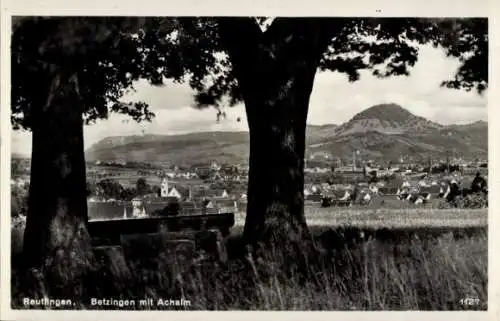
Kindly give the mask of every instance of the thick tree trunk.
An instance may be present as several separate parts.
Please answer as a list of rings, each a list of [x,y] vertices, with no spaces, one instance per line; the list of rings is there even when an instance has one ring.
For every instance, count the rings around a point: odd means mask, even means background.
[[[220,18],[218,23],[222,44],[227,51],[244,100],[250,133],[250,164],[247,213],[243,239],[247,244],[254,245],[262,241],[267,242],[272,240],[276,244],[278,238],[290,240],[296,237],[300,239],[309,235],[304,215],[304,162],[306,125],[309,101],[316,70],[320,60],[332,36],[339,27],[320,19],[294,19],[276,18],[267,31],[263,33],[251,18]]]
[[[310,233],[307,227],[304,212],[304,165],[306,128],[309,100],[317,67],[335,29],[329,24],[317,19],[276,19],[265,33],[261,32],[255,22],[247,18],[235,18],[233,19],[219,19],[219,26],[222,42],[228,52],[244,100],[250,133],[250,169],[249,173],[247,214],[243,235],[244,244],[257,248],[271,248],[285,256],[285,263],[298,263],[311,251]]]
[[[291,60],[268,71],[252,72],[250,78],[254,78],[246,88],[245,103],[250,133],[250,149],[247,215],[243,235],[244,243],[258,249],[262,249],[266,252],[278,257],[286,266],[295,265],[302,269],[315,252],[304,214],[304,166],[306,125],[309,101],[317,65],[314,61],[295,61]]]
[[[253,246],[260,245],[280,247],[284,250],[292,252],[290,246],[295,247],[310,237],[304,214],[304,146],[305,126],[300,119],[295,125],[291,119],[288,125],[277,125],[275,120],[262,119],[259,130],[250,131],[250,166],[248,186],[248,200],[246,220],[243,235],[243,239],[245,243]]]
[[[269,75],[266,81],[259,82],[259,87],[268,92],[269,88],[280,89],[274,97],[262,97],[257,90],[245,100],[250,133],[250,148],[247,215],[242,240],[253,249],[254,254],[273,260],[278,268],[283,271],[289,271],[283,276],[295,274],[307,278],[312,261],[319,256],[306,223],[304,212],[304,167],[306,124],[309,98],[316,69],[314,64],[301,68],[283,84],[280,80]]]
[[[57,73],[53,78],[45,104],[40,106],[36,111],[32,128],[32,144],[31,177],[29,193],[27,221],[24,237],[23,249],[25,268],[44,268],[45,272],[53,270],[56,265],[60,276],[49,273],[52,277],[71,282],[73,277],[78,276],[78,264],[85,264],[89,245],[86,230],[87,219],[86,178],[83,138],[83,110],[78,96],[78,87],[76,76]],[[52,282],[59,282],[53,278]]]
[[[279,236],[295,237],[288,233],[297,233],[303,236],[308,235],[307,227],[304,215],[304,170],[305,136],[307,112],[307,103],[296,101],[288,98],[284,101],[280,101],[266,112],[255,112],[256,108],[263,111],[268,102],[261,102],[260,108],[256,106],[254,102],[247,103],[248,114],[255,113],[260,114],[249,118],[250,128],[250,151],[247,213],[243,237],[246,243],[254,245],[263,240],[269,241]],[[298,95],[304,95],[308,98],[308,93],[295,89]],[[281,232],[287,234],[281,236]]]
[[[304,212],[304,164],[306,125],[309,101],[315,75],[319,62],[332,38],[344,25],[343,20],[333,24],[326,19],[296,18],[298,19],[276,18],[266,32],[262,32],[251,18],[220,18],[218,22],[221,43],[229,54],[233,72],[244,100],[250,133],[250,164],[247,212],[242,242],[255,250],[265,249],[261,254],[269,253],[280,256],[285,267],[297,271],[293,266],[304,276],[310,258],[317,258],[317,252],[306,224]]]

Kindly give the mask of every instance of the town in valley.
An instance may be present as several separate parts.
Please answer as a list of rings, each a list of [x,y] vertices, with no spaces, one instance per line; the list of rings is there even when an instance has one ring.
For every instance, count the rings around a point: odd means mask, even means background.
[[[304,194],[306,207],[326,207],[333,206],[371,208],[384,208],[457,206],[455,201],[465,196],[463,191],[479,194],[486,201],[488,166],[485,150],[487,133],[487,122],[480,122],[463,125],[440,126],[415,116],[395,104],[374,106],[357,115],[348,123],[330,128],[331,133],[319,135],[313,131],[325,130],[325,125],[318,130],[313,126],[310,131],[320,143],[310,142],[304,170],[305,179]],[[206,160],[187,156],[186,160],[175,163],[158,161],[158,156],[150,164],[147,159],[132,161],[127,159],[127,144],[105,148],[99,148],[100,142],[93,146],[86,153],[107,156],[115,148],[126,151],[117,159],[97,159],[87,162],[87,178],[89,219],[135,218],[182,213],[186,214],[205,213],[244,212],[246,208],[246,196],[249,166],[245,161],[227,162],[236,156],[210,160],[211,155],[207,153]],[[414,137],[415,150],[419,147],[419,139],[426,139],[433,134],[441,153],[425,155],[425,151],[403,154],[400,149],[387,149],[388,154],[375,159],[369,145],[364,149],[355,149],[344,154],[334,154],[328,151],[328,147],[337,143],[338,139],[369,140],[373,137],[382,136],[397,147],[398,139],[405,139],[405,131],[413,130],[400,124],[390,128],[379,127],[350,130],[358,118],[389,109],[401,113],[409,119],[396,119],[403,125],[416,119],[432,127],[422,134],[422,138]],[[13,193],[27,188],[29,181],[29,159],[13,159],[12,178]],[[481,153],[451,147],[446,142],[467,144],[468,140],[481,145],[469,147],[484,151],[481,159]],[[247,133],[210,133],[215,141],[221,135],[228,141],[232,139],[241,145],[240,136]],[[391,119],[362,118],[362,120],[381,124]],[[192,140],[202,144],[201,135],[194,135]],[[130,144],[136,140],[141,141],[141,137],[130,137]],[[347,128],[344,133],[338,131],[343,127]],[[140,148],[150,148],[144,143]],[[479,187],[474,185],[478,182],[482,183]],[[384,151],[374,144],[374,148]],[[172,140],[175,136],[165,138]],[[173,153],[179,152],[172,148]]]

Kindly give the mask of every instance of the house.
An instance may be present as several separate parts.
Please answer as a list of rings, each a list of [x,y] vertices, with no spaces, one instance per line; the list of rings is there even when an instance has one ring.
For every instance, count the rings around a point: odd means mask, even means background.
[[[427,201],[429,201],[433,195],[434,194],[432,194],[428,192],[422,192],[422,190],[419,194],[420,197]]]
[[[87,198],[87,202],[92,203],[103,202],[103,200],[102,199],[97,197],[92,196]]]
[[[381,195],[387,195],[385,196],[392,195],[398,195],[401,193],[401,189],[397,187],[384,187],[386,186],[378,188],[378,193]]]
[[[415,193],[408,193],[406,194],[405,195],[404,201],[405,200],[410,202],[414,202],[417,198],[419,196]]]
[[[160,198],[174,197],[178,199],[178,200],[191,199],[191,189],[189,188],[187,189],[180,186],[171,186],[166,178],[163,178],[160,188]]]
[[[321,183],[321,188],[323,191],[331,189],[330,188],[330,184],[326,183]]]
[[[405,181],[401,184],[401,188],[410,188],[411,186],[410,182],[406,180],[407,181]]]
[[[220,200],[216,200],[215,203],[215,207],[218,208],[220,212],[227,213],[233,213],[238,211],[238,208],[237,201],[233,200],[226,199],[222,199]]]
[[[369,191],[372,193],[377,194],[379,191],[379,187],[375,184],[371,184],[369,187]]]
[[[183,198],[182,197],[181,193],[174,187],[172,187],[168,192],[167,197],[175,197],[179,199]]]
[[[197,204],[195,202],[191,201],[185,201],[180,203],[180,206],[182,210],[186,210],[193,209],[197,208]]]
[[[202,208],[207,209],[214,209],[215,207],[215,202],[211,200],[207,199],[205,199],[202,203]]]
[[[135,199],[134,197],[131,201],[133,207],[138,207],[142,205],[142,199],[141,199],[137,197]]]
[[[345,200],[349,199],[351,195],[350,191],[346,189],[347,190],[337,190],[329,192],[327,195],[328,196],[332,197],[332,199],[337,200]]]
[[[306,196],[313,195],[317,195],[321,194],[321,192],[322,188],[319,186],[311,184],[307,184],[305,188],[304,189],[304,195]]]
[[[418,196],[413,203],[416,205],[419,205],[424,203],[429,200],[426,198],[421,197],[423,196]]]
[[[362,174],[363,172],[363,168],[356,167],[350,166],[342,166],[334,169],[335,174],[336,173],[347,174],[353,173]]]
[[[193,201],[185,201],[180,203],[179,204],[179,209],[181,213],[187,215],[191,214],[195,214],[199,213],[200,209],[202,208],[201,204],[197,204]]]
[[[307,201],[316,202],[321,202],[323,196],[322,195],[317,193],[318,194],[310,194],[305,196],[305,200]]]
[[[403,200],[416,205],[423,204],[427,203],[428,202],[430,198],[430,194],[423,194],[419,192],[407,192],[409,193],[402,194],[399,198]]]
[[[169,191],[169,187],[168,180],[165,178],[164,177],[161,183],[160,190],[160,197],[168,197]]]
[[[229,198],[230,196],[226,189],[204,189],[197,191],[197,192],[195,196],[197,198],[207,199],[222,198]]]
[[[426,188],[424,187],[429,187],[432,185],[430,184],[424,180],[420,180],[418,183],[418,186]]]
[[[322,204],[320,204],[324,207],[332,206],[351,206],[352,204],[352,195],[350,190],[345,189],[343,190],[336,190],[330,191],[323,196],[321,200]]]
[[[450,184],[448,183],[443,183],[445,182],[441,183],[439,197],[442,198],[446,198],[451,191]]]
[[[219,171],[221,168],[222,167],[218,164],[216,163],[218,162],[213,161],[210,166],[210,169],[215,171]]]
[[[437,196],[441,193],[443,192],[443,188],[441,186],[437,185],[433,185],[429,186],[426,186],[420,187],[420,193],[429,194],[433,196]]]
[[[370,203],[372,199],[372,196],[369,190],[364,190],[360,192],[359,197],[359,204],[364,205],[366,205]]]
[[[135,198],[131,200],[132,206],[132,216],[135,217],[143,217],[147,216],[146,213],[145,208],[144,208],[142,199],[138,198]],[[123,214],[126,215],[126,213]]]

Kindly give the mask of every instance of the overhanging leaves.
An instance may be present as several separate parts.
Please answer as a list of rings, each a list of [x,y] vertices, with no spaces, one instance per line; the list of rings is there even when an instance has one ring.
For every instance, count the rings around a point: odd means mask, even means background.
[[[134,90],[134,83],[140,79],[147,79],[151,85],[162,85],[165,79],[188,83],[197,93],[195,97],[197,107],[218,106],[225,103],[223,97],[229,97],[229,104],[234,105],[243,100],[238,74],[234,69],[234,63],[252,63],[279,60],[296,52],[291,43],[320,36],[326,44],[310,50],[321,50],[320,70],[345,73],[350,81],[358,80],[363,69],[378,77],[408,75],[418,58],[418,45],[428,43],[442,47],[449,56],[458,58],[461,64],[453,80],[444,80],[443,85],[450,88],[472,90],[482,93],[488,88],[488,19],[342,18],[276,18],[264,31],[258,26],[265,18],[150,17],[146,18],[132,17],[14,17],[12,41],[12,122],[15,128],[30,128],[32,111],[44,101],[55,68],[77,71],[86,120],[90,123],[99,118],[106,118],[110,112],[130,115],[135,121],[149,121],[154,115],[145,102],[121,102],[126,93]],[[231,52],[243,48],[247,53],[245,61],[237,62]]]

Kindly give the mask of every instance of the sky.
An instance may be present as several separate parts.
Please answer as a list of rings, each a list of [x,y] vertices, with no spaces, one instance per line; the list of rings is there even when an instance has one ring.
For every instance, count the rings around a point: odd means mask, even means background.
[[[317,72],[310,100],[308,123],[317,125],[328,124],[340,124],[347,121],[356,114],[374,105],[381,103],[397,103],[414,114],[442,124],[462,124],[487,119],[487,103],[486,96],[481,96],[475,93],[439,87],[441,81],[451,79],[455,73],[459,64],[457,60],[445,56],[444,51],[428,46],[420,47],[418,63],[410,70],[410,76],[379,79],[364,73],[357,82],[349,83],[345,74],[326,72]],[[136,84],[136,92],[123,100],[141,100],[147,102],[156,116],[150,123],[138,124],[124,116],[114,115],[84,128],[85,149],[104,138],[111,136],[152,134],[169,135],[200,131],[248,131],[243,104],[226,109],[227,118],[216,123],[216,110],[212,108],[201,110],[193,108],[193,92],[187,84],[175,84],[169,81],[162,87],[154,87],[142,81]],[[12,153],[27,155],[31,154],[31,135],[27,132],[12,132]]]

